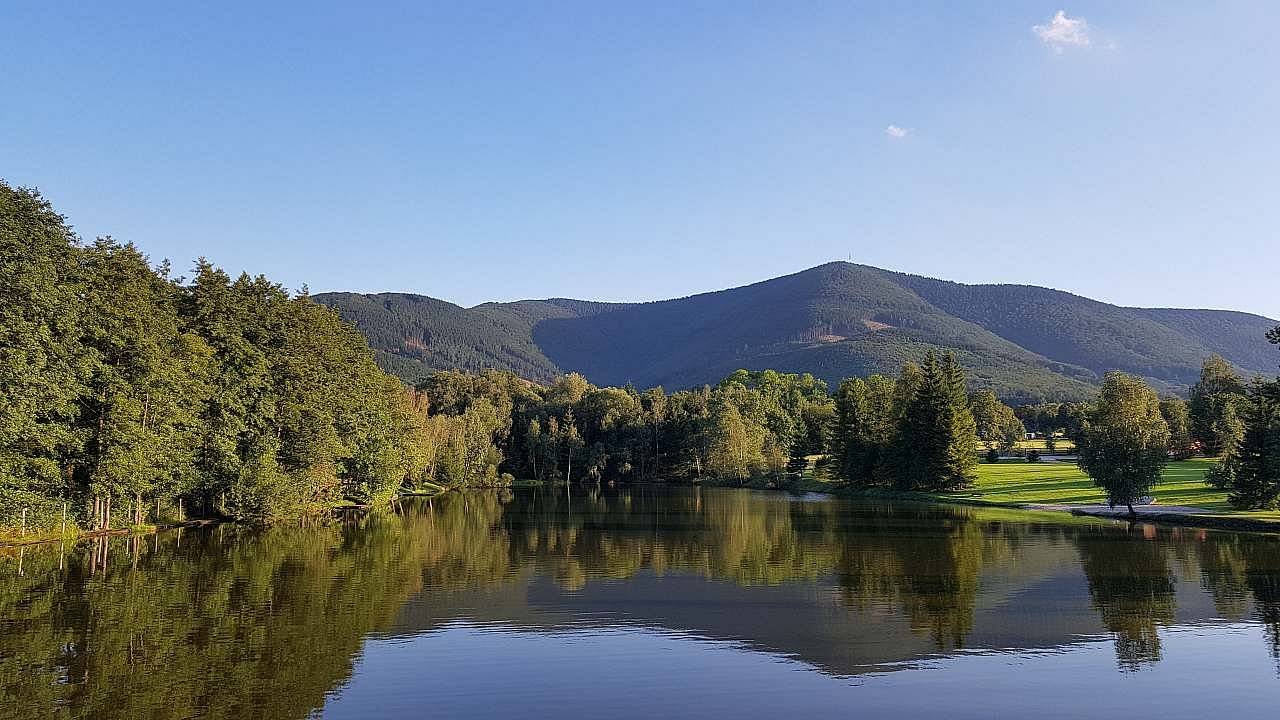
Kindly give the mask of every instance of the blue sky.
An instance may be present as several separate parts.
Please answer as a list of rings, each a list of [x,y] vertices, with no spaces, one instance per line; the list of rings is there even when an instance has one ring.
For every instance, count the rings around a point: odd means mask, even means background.
[[[416,291],[468,305],[491,299],[560,296],[615,300],[654,299],[743,284],[839,258],[966,282],[1020,282],[1052,286],[1123,304],[1234,308],[1280,317],[1280,161],[1279,4],[1269,2],[887,3],[271,3],[48,3],[10,3],[0,26],[0,178],[41,189],[86,237],[110,233],[184,269],[200,254],[231,270],[261,272],[293,288]]]

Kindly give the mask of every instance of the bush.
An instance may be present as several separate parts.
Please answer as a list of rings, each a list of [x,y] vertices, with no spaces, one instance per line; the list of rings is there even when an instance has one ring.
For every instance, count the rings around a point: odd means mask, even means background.
[[[1026,455],[1026,461],[1029,463],[1036,463],[1040,461],[1041,457],[1040,452],[1036,449],[1029,449]]]
[[[989,448],[985,455],[987,463],[996,463],[999,461],[1000,455],[999,451],[995,448]]]

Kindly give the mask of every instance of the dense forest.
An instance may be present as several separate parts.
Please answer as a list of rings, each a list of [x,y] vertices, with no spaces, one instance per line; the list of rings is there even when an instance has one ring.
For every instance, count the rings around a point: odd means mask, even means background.
[[[1249,375],[1271,373],[1275,368],[1264,335],[1276,322],[1256,315],[1229,311],[1125,308],[1046,288],[1010,285],[967,285],[902,274],[839,261],[751,285],[659,302],[616,304],[555,299],[483,304],[469,309],[420,295],[328,293],[315,298],[334,307],[365,334],[384,368],[415,384],[436,369],[506,369],[537,382],[548,382],[567,371],[578,371],[596,385],[656,386],[677,390],[713,383],[739,368],[813,374],[834,388],[844,377],[896,373],[906,361],[921,363],[928,353],[952,353],[968,371],[969,390],[991,390],[1007,403],[1078,402],[1092,398],[1107,371],[1119,370],[1137,375],[1163,393],[1186,394],[1206,356],[1221,355]]]
[[[86,527],[135,524],[185,513],[267,520],[294,515],[348,498],[369,502],[392,496],[417,460],[418,417],[401,382],[378,369],[363,337],[327,308],[258,276],[233,278],[202,259],[188,277],[174,277],[167,265],[153,266],[136,247],[106,238],[85,244],[37,193],[0,184],[0,479],[0,525],[16,525],[25,511],[27,528],[54,528],[68,510],[71,524]]]

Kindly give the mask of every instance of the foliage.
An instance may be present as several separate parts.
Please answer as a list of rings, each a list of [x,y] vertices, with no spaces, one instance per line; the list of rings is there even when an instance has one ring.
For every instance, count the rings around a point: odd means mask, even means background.
[[[860,484],[878,484],[886,480],[899,421],[898,397],[896,391],[897,383],[892,379],[879,375],[872,375],[864,380],[855,378],[841,382],[836,398],[836,420],[831,439],[832,452],[836,458],[837,475],[849,481]]]
[[[633,388],[595,387],[579,374],[563,375],[547,387],[530,384],[509,372],[487,370],[475,375],[451,371],[432,374],[416,388],[428,407],[428,424],[440,446],[470,444],[473,455],[492,461],[464,467],[455,459],[459,451],[428,467],[425,480],[445,486],[487,484],[496,470],[540,481],[599,483],[603,480],[710,479],[739,483],[756,478],[782,479],[789,459],[824,452],[834,410],[824,384],[811,376],[739,371],[717,385],[668,395],[659,387],[640,392]],[[482,412],[484,421],[467,421]]]
[[[1238,416],[1238,406],[1244,398],[1245,388],[1243,381],[1233,366],[1221,356],[1214,355],[1204,361],[1199,379],[1190,391],[1189,406],[1192,438],[1201,443],[1207,455],[1216,456],[1225,452],[1237,442],[1243,429]]]
[[[1207,479],[1211,485],[1229,491],[1229,500],[1234,507],[1245,509],[1274,509],[1280,506],[1280,381],[1256,381],[1248,387],[1245,399],[1239,404],[1243,421],[1242,437],[1227,451],[1224,459],[1211,470]]]
[[[402,385],[379,370],[363,337],[328,309],[260,277],[232,278],[201,259],[190,281],[172,278],[167,264],[154,267],[136,247],[107,238],[83,244],[37,193],[0,184],[0,416],[0,526],[13,525],[22,507],[31,508],[30,527],[51,527],[65,502],[75,523],[92,527],[159,519],[151,509],[178,515],[177,510],[261,521],[297,515],[345,500],[383,503],[417,470],[421,421],[406,402]]]
[[[1197,446],[1192,436],[1192,423],[1188,403],[1180,398],[1176,397],[1163,397],[1160,402],[1161,415],[1168,425],[1170,430],[1169,453],[1175,460],[1186,460],[1195,454]]]
[[[969,406],[975,422],[978,439],[987,450],[995,450],[999,453],[1009,453],[1025,435],[1026,430],[1022,422],[1017,418],[1013,409],[1000,402],[993,391],[986,390],[971,393],[969,397]]]
[[[900,489],[923,490],[950,490],[962,488],[970,484],[977,455],[976,425],[968,405],[963,373],[950,354],[940,360],[929,354],[920,372],[915,391],[906,399],[898,432],[895,439],[897,463],[894,469],[894,484]]]
[[[76,423],[80,415],[79,401],[92,368],[78,333],[84,305],[77,299],[78,257],[68,249],[75,243],[70,228],[43,198],[33,191],[14,189],[0,182],[0,504],[0,525],[20,513],[19,497],[25,502],[59,496],[66,484],[62,457],[78,452],[84,441]]]
[[[950,354],[939,359],[928,354],[923,367],[907,364],[896,381],[876,375],[865,380],[851,379],[842,383],[836,397],[836,418],[831,441],[838,476],[856,485],[886,485],[905,490],[953,490],[969,484],[977,457],[977,429],[964,388],[964,375]]]
[[[1162,415],[1158,395],[1139,379],[1116,371],[1107,375],[1094,408],[1087,419],[1078,448],[1078,464],[1107,495],[1109,504],[1132,506],[1137,499],[1148,494],[1158,480],[1168,460],[1169,428]]]

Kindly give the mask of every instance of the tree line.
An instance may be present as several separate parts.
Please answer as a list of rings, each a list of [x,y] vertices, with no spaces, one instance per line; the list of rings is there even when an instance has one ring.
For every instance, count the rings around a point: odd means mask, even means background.
[[[345,498],[371,503],[390,497],[419,462],[421,421],[401,383],[378,369],[362,336],[330,310],[261,277],[232,276],[200,259],[188,277],[175,277],[167,263],[155,267],[134,245],[104,238],[84,243],[38,193],[0,183],[0,526],[54,529],[64,522],[90,528],[137,524],[186,514],[251,519],[275,519],[329,506]]]
[[[979,446],[1008,449],[1025,432],[1011,409],[989,392],[967,393],[964,373],[951,355],[927,355],[922,365],[908,363],[897,380],[879,375],[844,381],[832,397],[824,382],[808,374],[739,370],[715,385],[669,393],[662,388],[598,387],[573,372],[544,387],[501,370],[436,372],[414,389],[426,406],[430,424],[442,423],[461,430],[457,446],[475,448],[470,456],[489,459],[472,471],[470,464],[453,461],[429,466],[423,481],[445,486],[485,484],[484,479],[519,477],[542,481],[585,482],[673,479],[712,481],[731,484],[762,480],[783,487],[807,469],[815,455],[835,476],[857,484],[883,484],[906,490],[947,490],[963,487],[972,479]]]

